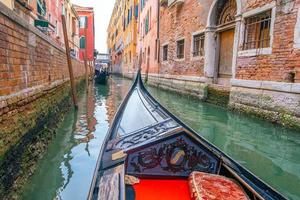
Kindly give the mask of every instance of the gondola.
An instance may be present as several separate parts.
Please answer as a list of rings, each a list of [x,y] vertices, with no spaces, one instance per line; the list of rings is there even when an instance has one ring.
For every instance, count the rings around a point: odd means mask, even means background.
[[[187,200],[213,199],[220,200],[234,200],[253,199],[280,200],[286,198],[261,180],[206,140],[182,122],[156,101],[144,87],[140,72],[138,72],[135,80],[130,90],[118,109],[111,127],[102,146],[88,196],[89,200]]]
[[[95,81],[98,85],[99,84],[105,85],[107,82],[109,75],[106,71],[101,71],[95,70]]]

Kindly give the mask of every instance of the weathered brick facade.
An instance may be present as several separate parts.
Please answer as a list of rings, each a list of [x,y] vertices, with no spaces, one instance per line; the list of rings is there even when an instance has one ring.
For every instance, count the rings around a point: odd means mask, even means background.
[[[208,11],[207,7],[214,1],[210,0],[206,1],[201,4],[196,0],[186,0],[183,5],[178,7],[176,6],[168,7],[167,4],[162,5],[160,10],[160,38],[161,48],[160,52],[161,56],[161,62],[160,73],[165,74],[177,75],[181,75],[204,76],[204,58],[203,56],[195,58],[192,57],[192,53],[191,49],[192,43],[192,34],[196,32],[204,32],[206,27],[206,23],[209,9]],[[180,38],[185,40],[185,51],[184,59],[179,61],[176,57],[176,41]],[[163,49],[162,50],[163,45],[168,45],[169,50],[168,53],[168,57],[167,61],[163,61],[162,57]]]
[[[297,13],[300,5],[300,1],[290,1],[292,5],[288,5],[285,1],[277,1],[276,6],[276,15],[273,35],[274,39],[272,49],[272,54],[268,55],[260,55],[248,57],[239,57],[237,63],[236,79],[272,81],[287,82],[288,75],[294,72],[296,73],[295,82],[300,82],[299,77],[300,60],[299,57],[299,49],[294,48],[294,32],[297,19]],[[272,3],[272,0],[266,1],[248,1],[243,8],[243,13],[251,10],[262,6],[268,3]]]

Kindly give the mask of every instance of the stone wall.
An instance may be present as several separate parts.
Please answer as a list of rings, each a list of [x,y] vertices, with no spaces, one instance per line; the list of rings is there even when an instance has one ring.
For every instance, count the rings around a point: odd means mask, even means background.
[[[241,112],[243,112],[263,118],[273,122],[281,124],[288,127],[300,129],[300,84],[274,82],[270,81],[236,80],[231,80],[232,85],[230,95],[230,100],[229,107],[234,110]]]
[[[30,175],[35,164],[46,148],[48,142],[53,136],[55,132],[55,128],[71,105],[70,92],[69,75],[65,51],[47,36],[45,35],[0,2],[0,199],[6,198],[12,199],[4,196],[22,184],[22,180]],[[72,59],[74,74],[77,79],[77,85],[80,85],[85,74],[85,68],[83,63]]]
[[[175,76],[177,75],[165,75],[149,74],[148,79],[148,84],[153,85],[151,86],[159,87],[163,89],[183,94],[187,94],[198,98],[204,101],[207,97],[207,90],[208,86],[201,78],[197,77]]]

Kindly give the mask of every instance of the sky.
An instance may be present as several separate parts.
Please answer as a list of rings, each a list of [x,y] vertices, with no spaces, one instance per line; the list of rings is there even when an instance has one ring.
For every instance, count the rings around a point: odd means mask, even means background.
[[[93,7],[94,8],[95,16],[95,47],[99,52],[100,53],[107,53],[106,36],[107,38],[107,29],[110,19],[111,14],[114,6],[115,1],[113,0],[71,0],[71,2],[77,5],[89,7]]]

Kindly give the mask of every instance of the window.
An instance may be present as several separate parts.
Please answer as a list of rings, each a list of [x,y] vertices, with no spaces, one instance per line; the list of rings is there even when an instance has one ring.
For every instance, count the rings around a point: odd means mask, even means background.
[[[146,17],[145,24],[145,35],[147,35],[149,31],[150,27],[149,15],[149,11]]]
[[[163,61],[167,61],[168,59],[168,45],[164,45],[163,48]]]
[[[85,49],[86,47],[86,39],[83,35],[80,39],[80,49]]]
[[[80,20],[80,28],[86,28],[87,26],[87,17],[85,16],[81,16],[79,20]]]
[[[243,49],[246,50],[253,49],[266,48],[270,47],[270,37],[271,17],[271,10],[245,19],[245,29],[244,40]]]
[[[193,36],[193,57],[202,56],[204,56],[204,47],[205,35],[203,34],[198,34]]]
[[[177,58],[180,59],[184,58],[184,43],[185,43],[184,39],[177,41]]]

